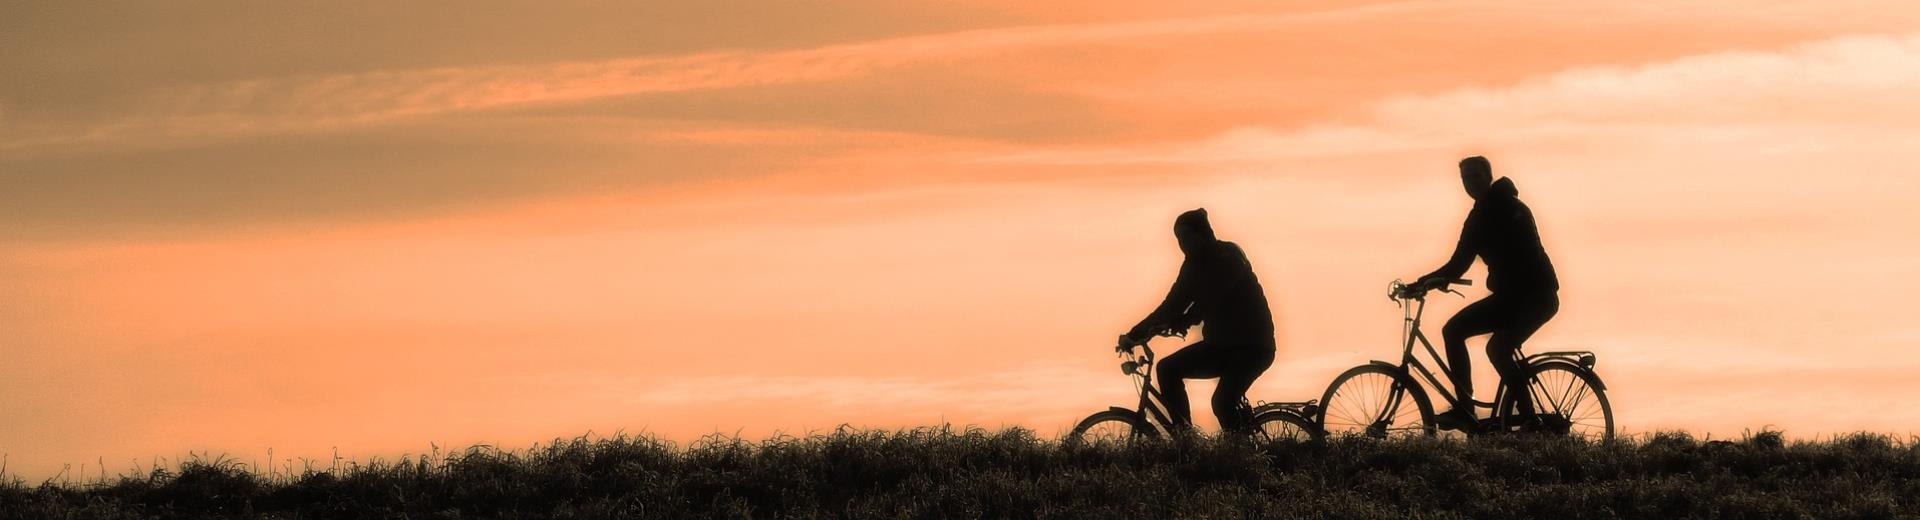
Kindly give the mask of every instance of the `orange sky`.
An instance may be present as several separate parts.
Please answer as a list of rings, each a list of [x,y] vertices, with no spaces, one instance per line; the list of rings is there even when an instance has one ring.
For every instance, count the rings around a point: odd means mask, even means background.
[[[1180,262],[1169,221],[1185,208],[1208,206],[1221,236],[1245,247],[1274,302],[1281,355],[1252,393],[1264,401],[1313,399],[1347,365],[1395,356],[1398,312],[1383,296],[1387,281],[1424,273],[1443,261],[1468,206],[1452,167],[1461,155],[1486,154],[1534,208],[1564,285],[1562,314],[1531,343],[1533,349],[1594,349],[1626,432],[1678,427],[1723,437],[1768,425],[1805,437],[1859,430],[1916,432],[1920,330],[1906,308],[1920,278],[1920,173],[1920,10],[1905,2],[1670,3],[1412,2],[1231,2],[1200,8],[1151,3],[874,2],[822,5],[710,2],[681,6],[564,2],[509,8],[367,2],[94,6],[53,3],[0,6],[0,181],[0,364],[0,446],[11,473],[37,479],[104,458],[110,473],[193,450],[265,458],[391,455],[482,442],[513,446],[585,432],[643,431],[682,441],[716,431],[754,436],[856,425],[1019,424],[1052,434],[1097,408],[1131,401],[1109,350],[1112,338],[1155,304]],[[1436,322],[1466,301],[1445,299],[1435,307]]]

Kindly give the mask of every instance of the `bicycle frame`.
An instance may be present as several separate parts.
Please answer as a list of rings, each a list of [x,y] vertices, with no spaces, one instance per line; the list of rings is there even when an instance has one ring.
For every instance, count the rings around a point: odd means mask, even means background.
[[[1403,300],[1403,354],[1399,366],[1379,360],[1374,363],[1393,367],[1426,382],[1451,406],[1458,407],[1470,403],[1473,407],[1493,409],[1508,390],[1504,383],[1496,391],[1493,403],[1478,401],[1469,396],[1456,395],[1457,388],[1451,386],[1452,367],[1448,366],[1440,352],[1433,346],[1420,327],[1427,299],[1423,296]],[[1552,360],[1563,360],[1590,371],[1596,363],[1595,356],[1589,351],[1557,351],[1526,355],[1517,349],[1513,354],[1523,368],[1542,362]],[[1439,373],[1448,376],[1446,384],[1424,363],[1415,354],[1414,347],[1417,342],[1428,353]],[[1505,411],[1493,410],[1496,417]]]
[[[1139,398],[1137,408],[1133,412],[1149,421],[1162,433],[1172,433],[1172,420],[1160,403],[1164,399],[1161,393],[1153,383],[1153,369],[1157,364],[1157,360],[1150,347],[1143,343],[1128,349],[1123,355],[1131,355],[1133,348],[1141,349],[1141,356],[1130,361],[1135,363],[1135,368],[1128,374],[1134,382]],[[1115,406],[1113,410],[1125,411],[1128,409]]]
[[[1134,385],[1139,399],[1135,408],[1113,406],[1104,411],[1090,416],[1074,429],[1078,435],[1091,425],[1100,423],[1102,414],[1116,414],[1129,418],[1133,437],[1176,436],[1182,428],[1175,425],[1164,402],[1165,396],[1153,382],[1154,370],[1157,360],[1152,349],[1143,342],[1137,343],[1127,342],[1117,349],[1118,355],[1124,359],[1121,369]],[[1242,397],[1238,405],[1243,425],[1248,427],[1248,433],[1274,433],[1265,429],[1265,424],[1284,424],[1282,433],[1289,436],[1303,434],[1311,438],[1318,438],[1324,434],[1311,418],[1320,411],[1316,400],[1301,402],[1263,402],[1256,404]],[[1222,428],[1228,425],[1223,417]]]
[[[1593,435],[1611,436],[1614,428],[1612,408],[1604,394],[1605,386],[1593,370],[1597,357],[1588,351],[1554,351],[1529,355],[1516,348],[1510,354],[1522,372],[1503,374],[1491,403],[1476,400],[1473,395],[1451,385],[1453,379],[1462,378],[1469,367],[1449,366],[1450,359],[1442,355],[1421,328],[1430,292],[1453,293],[1449,285],[1471,285],[1467,279],[1444,280],[1424,280],[1414,285],[1394,280],[1388,296],[1403,308],[1401,357],[1398,363],[1376,360],[1345,371],[1328,386],[1316,418],[1324,434],[1341,433],[1383,437],[1391,430],[1432,435],[1439,429],[1458,430],[1469,436],[1539,431]],[[1589,390],[1600,414],[1576,415],[1587,400]],[[1405,405],[1418,404],[1419,422],[1405,420]],[[1434,414],[1434,404],[1450,404],[1460,415]],[[1437,419],[1455,419],[1448,425],[1438,429]],[[1493,413],[1483,418],[1476,409],[1493,409]],[[1427,353],[1427,360],[1416,354],[1416,345]]]
[[[1492,408],[1495,404],[1471,400],[1471,396],[1456,396],[1450,382],[1452,368],[1447,365],[1443,356],[1433,346],[1420,327],[1427,299],[1422,297],[1403,303],[1403,332],[1404,342],[1401,362],[1396,368],[1412,375],[1417,375],[1436,391],[1450,406],[1458,407],[1464,404],[1463,399],[1478,407]],[[1444,384],[1415,354],[1414,347],[1417,342],[1428,353],[1440,374],[1449,376],[1448,382]],[[1395,366],[1381,360],[1374,363]]]

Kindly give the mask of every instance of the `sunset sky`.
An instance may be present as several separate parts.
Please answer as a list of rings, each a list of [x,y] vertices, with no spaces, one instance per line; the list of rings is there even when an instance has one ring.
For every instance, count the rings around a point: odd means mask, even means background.
[[[585,433],[646,433],[683,442],[714,432],[759,437],[853,426],[1022,425],[1053,436],[1089,412],[1133,401],[1111,351],[1113,338],[1158,303],[1181,260],[1169,228],[1180,211],[1206,206],[1220,236],[1246,249],[1274,307],[1280,355],[1250,395],[1268,401],[1315,399],[1346,366],[1398,356],[1399,310],[1385,298],[1387,282],[1426,273],[1446,259],[1469,205],[1453,168],[1459,157],[1485,154],[1533,208],[1563,284],[1563,308],[1529,350],[1594,350],[1625,434],[1677,428],[1720,438],[1770,426],[1804,439],[1851,431],[1920,433],[1920,242],[1920,8],[1911,2],[1215,2],[884,2],[382,2],[8,3],[0,7],[0,446],[8,475],[39,479],[104,460],[109,475],[195,451],[225,452],[240,460],[386,456],[480,443],[513,447]],[[1436,299],[1430,331],[1469,299]],[[1214,426],[1203,397],[1194,415]]]

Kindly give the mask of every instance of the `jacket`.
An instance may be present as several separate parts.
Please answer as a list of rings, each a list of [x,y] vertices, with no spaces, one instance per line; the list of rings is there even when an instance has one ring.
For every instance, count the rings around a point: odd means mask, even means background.
[[[1423,278],[1443,277],[1456,280],[1469,268],[1476,256],[1488,265],[1487,288],[1494,293],[1531,294],[1546,292],[1556,292],[1559,288],[1556,272],[1543,247],[1531,209],[1518,199],[1518,191],[1511,179],[1503,177],[1489,186],[1488,191],[1477,199],[1464,224],[1456,249],[1447,264]]]
[[[1215,240],[1208,247],[1187,256],[1181,266],[1178,277],[1161,304],[1131,330],[1134,335],[1144,335],[1163,325],[1182,330],[1198,323],[1204,323],[1202,333],[1208,341],[1220,340],[1273,347],[1275,329],[1270,308],[1263,289],[1243,251],[1234,243]]]

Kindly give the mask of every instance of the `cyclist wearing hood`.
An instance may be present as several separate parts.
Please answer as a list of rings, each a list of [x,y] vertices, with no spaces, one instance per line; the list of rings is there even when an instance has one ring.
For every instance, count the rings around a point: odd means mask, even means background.
[[[1157,367],[1162,398],[1175,425],[1191,427],[1191,413],[1183,379],[1220,379],[1212,398],[1213,411],[1224,429],[1235,430],[1243,427],[1238,406],[1252,384],[1273,362],[1275,352],[1274,325],[1266,296],[1243,251],[1236,244],[1216,239],[1204,208],[1182,213],[1175,221],[1174,232],[1185,257],[1173,286],[1161,304],[1127,334],[1130,339],[1141,342],[1157,333],[1185,330],[1201,322],[1204,339],[1162,359]]]
[[[1489,162],[1483,157],[1475,156],[1460,160],[1459,168],[1466,193],[1475,200],[1462,231],[1455,251],[1447,264],[1417,281],[1415,286],[1440,287],[1464,274],[1477,256],[1488,265],[1487,286],[1491,295],[1456,312],[1442,330],[1453,385],[1464,402],[1473,396],[1470,358],[1464,342],[1471,337],[1492,333],[1486,345],[1487,356],[1516,400],[1522,414],[1532,414],[1531,402],[1521,365],[1512,357],[1522,344],[1557,313],[1559,306],[1557,275],[1543,247],[1532,212],[1518,197],[1516,185],[1508,178],[1493,179]],[[1459,428],[1477,420],[1470,406],[1447,411],[1437,419],[1442,428]]]

